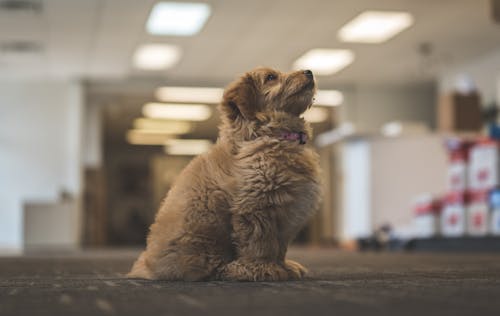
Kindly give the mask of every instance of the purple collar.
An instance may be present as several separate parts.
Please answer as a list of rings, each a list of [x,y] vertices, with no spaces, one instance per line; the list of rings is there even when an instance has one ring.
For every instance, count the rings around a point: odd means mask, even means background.
[[[307,134],[303,132],[282,132],[281,134],[281,138],[279,139],[286,140],[299,141],[299,144],[305,144],[307,141]]]

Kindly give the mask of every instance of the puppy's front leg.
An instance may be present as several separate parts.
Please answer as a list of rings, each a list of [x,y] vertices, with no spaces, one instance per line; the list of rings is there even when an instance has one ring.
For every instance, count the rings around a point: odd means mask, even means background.
[[[287,241],[282,240],[279,231],[278,223],[275,210],[269,209],[265,210],[258,210],[233,214],[232,223],[233,229],[232,238],[236,247],[237,259],[224,267],[221,272],[221,278],[228,280],[251,281],[281,281],[296,278],[293,272],[286,268],[284,259],[287,248]]]

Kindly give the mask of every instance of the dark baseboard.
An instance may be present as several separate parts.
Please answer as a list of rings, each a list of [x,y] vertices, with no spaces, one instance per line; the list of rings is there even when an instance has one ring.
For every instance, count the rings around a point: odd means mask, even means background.
[[[500,237],[488,236],[483,237],[462,237],[450,238],[438,237],[422,239],[411,239],[405,246],[405,250],[416,251],[438,251],[461,252],[500,252]]]

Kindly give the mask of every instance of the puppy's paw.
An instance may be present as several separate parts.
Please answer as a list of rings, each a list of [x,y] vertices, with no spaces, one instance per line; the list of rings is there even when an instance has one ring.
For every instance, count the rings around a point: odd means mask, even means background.
[[[238,281],[287,281],[290,277],[289,273],[280,265],[276,263],[260,262],[242,262],[237,260],[230,263],[223,268],[221,272],[221,278],[225,280]]]
[[[285,262],[285,267],[288,272],[291,279],[298,280],[303,278],[308,272],[308,270],[298,262],[292,260],[286,259]]]
[[[148,267],[146,263],[146,255],[144,251],[135,262],[131,270],[126,276],[127,278],[144,279],[153,279],[153,276],[151,271]]]

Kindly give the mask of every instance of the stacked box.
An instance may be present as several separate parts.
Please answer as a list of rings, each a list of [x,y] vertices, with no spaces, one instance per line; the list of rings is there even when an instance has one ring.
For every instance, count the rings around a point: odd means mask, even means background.
[[[456,138],[446,140],[445,145],[448,151],[449,161],[447,173],[446,185],[447,193],[443,199],[443,208],[440,217],[440,234],[446,237],[458,237],[464,235],[466,226],[465,209],[465,200],[468,181],[467,180],[468,150],[471,144]]]
[[[469,202],[467,208],[467,233],[471,236],[485,236],[488,232],[488,215],[489,211],[488,200],[488,191],[476,191],[471,193]]]
[[[450,139],[446,142],[446,146],[448,150],[449,160],[446,183],[446,188],[448,192],[459,193],[464,193],[467,188],[467,169],[468,147],[468,143],[462,141],[457,139]]]
[[[468,182],[470,200],[467,209],[467,233],[472,236],[484,236],[488,234],[489,228],[489,211],[490,205],[489,193],[498,186],[499,170],[498,166],[499,160],[499,155],[498,146],[496,142],[490,139],[479,139],[470,149],[469,157]]]
[[[470,149],[469,154],[468,183],[468,189],[473,192],[480,191],[486,191],[494,189],[498,184],[498,164],[499,160],[498,153],[498,147],[496,143],[489,139],[481,139],[474,144]]]
[[[441,222],[440,230],[442,236],[449,237],[458,237],[464,235],[465,231],[465,208],[464,206],[465,198],[464,194],[456,192],[452,192],[447,195],[444,199],[443,203],[443,207],[440,218],[440,224]]]
[[[431,195],[427,194],[418,198],[414,205],[416,232],[417,237],[429,237],[439,234],[445,237],[457,237],[466,235],[473,236],[484,236],[490,233],[494,235],[500,235],[500,188],[499,184],[500,176],[500,156],[499,143],[491,139],[483,138],[473,141],[464,141],[456,138],[446,140],[445,145],[448,152],[449,161],[446,179],[446,193],[441,200],[441,208],[436,208],[436,204],[433,200]]]
[[[415,233],[416,237],[423,238],[427,238],[432,237],[436,235],[438,230],[438,208],[431,194],[422,194],[415,199],[413,207],[414,207],[414,219]]]
[[[492,234],[493,235],[500,236],[500,189],[496,189],[491,192],[490,197],[490,205],[491,209],[490,214],[490,230]]]

